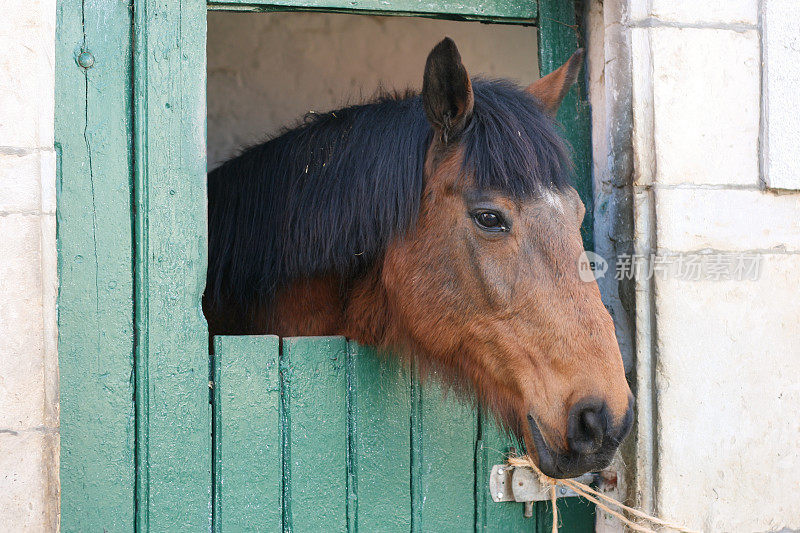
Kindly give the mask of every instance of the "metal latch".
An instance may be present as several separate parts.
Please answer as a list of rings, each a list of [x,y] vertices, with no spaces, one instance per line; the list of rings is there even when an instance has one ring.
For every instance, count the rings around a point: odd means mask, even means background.
[[[507,465],[494,465],[491,471],[489,485],[491,496],[494,502],[524,502],[524,516],[530,518],[533,513],[533,502],[551,500],[551,490],[549,486],[542,485],[534,472],[527,468],[517,468]],[[557,486],[556,491],[556,498],[577,497],[577,493],[564,486]],[[589,484],[595,481],[596,474],[588,473],[573,479],[581,483]]]

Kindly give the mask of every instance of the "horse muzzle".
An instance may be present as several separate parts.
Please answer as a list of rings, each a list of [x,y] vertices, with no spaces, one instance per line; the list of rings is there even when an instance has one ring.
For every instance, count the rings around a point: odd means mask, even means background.
[[[553,478],[567,478],[576,477],[587,472],[602,470],[609,465],[618,447],[630,431],[633,420],[632,398],[630,399],[628,408],[621,422],[614,426],[607,404],[591,397],[576,403],[570,410],[568,418],[566,439],[568,450],[557,450],[548,445],[534,416],[527,415],[528,422],[538,458],[538,464],[541,471],[546,475]]]

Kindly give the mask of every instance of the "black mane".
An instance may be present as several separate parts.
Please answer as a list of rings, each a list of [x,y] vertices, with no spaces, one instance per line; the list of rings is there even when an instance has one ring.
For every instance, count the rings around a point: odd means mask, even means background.
[[[303,124],[248,150],[208,174],[209,216],[209,260],[206,292],[213,301],[225,300],[244,305],[269,302],[279,289],[298,279],[334,274],[346,281],[358,276],[382,254],[390,240],[412,228],[418,215],[423,188],[423,164],[433,134],[418,94],[398,98],[385,96],[373,102],[307,117]],[[473,80],[474,108],[472,119],[458,141],[465,153],[463,172],[470,174],[479,189],[496,190],[517,198],[529,196],[540,186],[562,188],[568,184],[569,164],[566,147],[549,117],[542,112],[532,96],[507,81]]]

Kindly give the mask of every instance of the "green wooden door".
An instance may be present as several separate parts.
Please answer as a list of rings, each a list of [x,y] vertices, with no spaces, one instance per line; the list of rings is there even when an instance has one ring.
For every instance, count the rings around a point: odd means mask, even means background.
[[[507,444],[486,417],[445,396],[434,385],[421,387],[407,370],[343,339],[218,338],[216,362],[209,363],[206,328],[200,306],[206,267],[205,133],[205,9],[314,9],[430,16],[540,25],[540,72],[547,73],[565,61],[577,47],[573,1],[361,1],[318,0],[259,3],[243,0],[206,4],[199,0],[59,0],[57,8],[56,91],[56,151],[58,156],[59,350],[61,401],[61,526],[64,531],[336,530],[389,531],[525,531],[549,529],[546,504],[540,504],[533,519],[523,519],[521,505],[492,503],[486,487],[490,465],[501,463]],[[575,150],[578,189],[591,214],[590,154],[587,104],[573,88],[558,115]],[[573,500],[561,502],[564,531],[592,531],[592,509]],[[583,239],[591,247],[591,219],[587,216]]]
[[[200,308],[206,265],[205,126],[205,4],[197,1],[178,2],[101,0],[59,0],[57,7],[56,92],[56,148],[58,159],[59,335],[61,454],[61,523],[63,531],[200,531],[210,528],[211,474],[211,422],[206,325]]]
[[[502,464],[511,443],[499,433],[492,421],[443,391],[431,380],[423,387],[397,359],[338,337],[278,338],[274,336],[216,337],[214,361],[214,503],[213,522],[215,531],[380,532],[551,531],[549,502],[537,503],[533,518],[524,518],[522,503],[492,503],[488,488],[489,473],[493,464]],[[572,533],[594,531],[594,509],[576,498],[559,500],[561,530]]]

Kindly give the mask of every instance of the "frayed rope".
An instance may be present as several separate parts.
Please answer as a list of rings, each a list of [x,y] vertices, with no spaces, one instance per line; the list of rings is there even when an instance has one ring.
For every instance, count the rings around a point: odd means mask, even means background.
[[[558,512],[556,504],[556,487],[560,485],[570,489],[580,496],[593,503],[599,508],[620,520],[632,530],[645,533],[656,533],[656,531],[632,520],[621,513],[626,512],[638,518],[648,524],[664,527],[683,533],[703,533],[661,519],[625,505],[615,499],[595,490],[589,486],[571,479],[556,479],[545,475],[531,459],[528,455],[519,457],[508,457],[508,464],[515,467],[522,467],[531,469],[536,473],[542,485],[550,487],[553,518],[552,533],[558,533]]]

